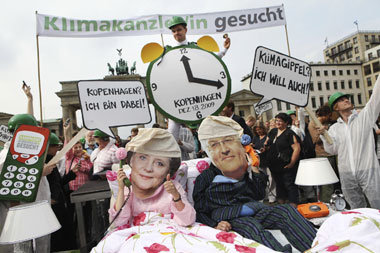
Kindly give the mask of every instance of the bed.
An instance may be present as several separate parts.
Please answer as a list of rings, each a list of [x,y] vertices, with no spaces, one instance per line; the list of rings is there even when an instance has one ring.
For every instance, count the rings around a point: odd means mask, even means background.
[[[150,212],[144,212],[135,217],[133,222],[134,226],[126,225],[120,227],[112,228],[112,232],[108,233],[91,252],[146,252],[150,253],[163,252],[259,252],[276,252],[252,240],[244,238],[235,232],[225,232],[197,223],[187,227],[182,227],[177,225],[166,215]],[[204,170],[208,168],[210,164],[210,159],[207,158],[203,159],[196,159],[183,162],[178,170],[172,179],[180,183],[187,192],[187,196],[190,203],[193,204],[192,194],[196,177]],[[117,195],[117,184],[115,172],[119,167],[115,165],[112,172],[108,173],[107,178],[112,192],[111,205],[114,203],[114,199]],[[283,244],[288,244],[286,239],[279,230],[271,230],[272,234]],[[300,252],[295,249],[292,252]]]

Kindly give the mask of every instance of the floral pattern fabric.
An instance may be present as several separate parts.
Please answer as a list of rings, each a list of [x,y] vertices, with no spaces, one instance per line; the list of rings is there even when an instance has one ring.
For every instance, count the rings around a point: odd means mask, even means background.
[[[91,252],[96,253],[131,252],[141,253],[178,252],[247,252],[251,253],[272,252],[276,252],[254,241],[244,238],[238,234],[233,232],[226,232],[209,227],[199,223],[186,227],[179,226],[172,220],[170,216],[152,212],[144,212],[135,217],[133,222],[137,226],[125,226],[116,228],[113,232],[109,232]]]
[[[326,220],[319,229],[313,243],[313,247],[309,250],[305,252],[310,253],[320,253],[335,252],[339,253],[352,252],[358,253],[365,252],[373,252],[371,253],[379,252],[380,248],[380,210],[365,208],[364,208],[337,213]]]

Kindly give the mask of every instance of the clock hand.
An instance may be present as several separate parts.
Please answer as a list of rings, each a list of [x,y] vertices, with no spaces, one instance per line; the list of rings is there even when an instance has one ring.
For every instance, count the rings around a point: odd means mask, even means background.
[[[218,89],[224,86],[222,82],[220,80],[216,81],[204,79],[198,78],[193,78],[193,82],[196,83],[217,87]]]
[[[204,79],[200,78],[196,78],[193,76],[189,62],[190,58],[189,58],[184,55],[181,59],[180,61],[182,61],[188,78],[188,81],[200,84],[212,86],[217,87],[218,89],[224,86],[222,82],[219,80],[217,81]]]
[[[194,77],[193,76],[190,66],[188,61],[190,60],[189,58],[184,55],[183,55],[181,59],[179,60],[182,61],[187,75],[188,79],[189,82],[193,82]]]

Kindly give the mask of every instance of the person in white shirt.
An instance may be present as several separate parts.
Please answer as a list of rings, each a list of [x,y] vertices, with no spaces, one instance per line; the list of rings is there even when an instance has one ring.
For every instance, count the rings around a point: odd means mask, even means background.
[[[338,167],[343,193],[351,208],[363,208],[367,207],[367,199],[372,208],[380,209],[380,168],[375,149],[375,143],[373,133],[373,128],[378,116],[380,112],[380,78],[378,78],[374,86],[372,95],[365,107],[359,113],[354,109],[352,104],[349,99],[349,95],[338,92],[333,94],[329,100],[329,107],[338,112],[340,116],[336,123],[329,128],[328,133],[334,141],[331,145],[327,142],[323,135],[320,136],[323,142],[325,151],[334,155],[338,155]],[[323,128],[319,128],[320,135],[327,129]]]
[[[176,47],[177,46],[190,44],[187,40],[186,36],[187,32],[187,24],[185,20],[181,17],[177,16],[173,16],[172,19],[169,24],[169,28],[172,32],[172,34],[177,43]],[[170,119],[168,121],[168,130],[174,137],[179,144],[182,152],[183,148],[181,146],[179,137],[180,133],[180,124]],[[216,54],[221,58],[225,55],[230,46],[231,42],[229,37],[227,37],[224,42],[224,49],[221,51]]]

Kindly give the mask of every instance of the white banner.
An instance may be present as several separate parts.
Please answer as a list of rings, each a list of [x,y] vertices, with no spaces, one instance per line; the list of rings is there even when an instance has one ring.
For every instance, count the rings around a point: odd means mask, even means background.
[[[100,37],[123,36],[132,36],[158,34],[171,34],[171,31],[167,28],[169,22],[174,15],[152,15],[120,20],[96,20],[74,19],[49,15],[40,14],[36,14],[37,24],[37,36],[60,37]],[[198,14],[182,14],[176,15],[184,18],[187,22],[188,34],[205,34],[224,33],[237,31],[257,29],[267,27],[285,25],[286,23],[284,5],[261,8]]]
[[[256,114],[260,116],[263,113],[269,110],[273,109],[273,106],[271,102],[269,102],[265,103],[260,105],[259,106],[257,102],[256,104],[255,102],[254,107]]]

